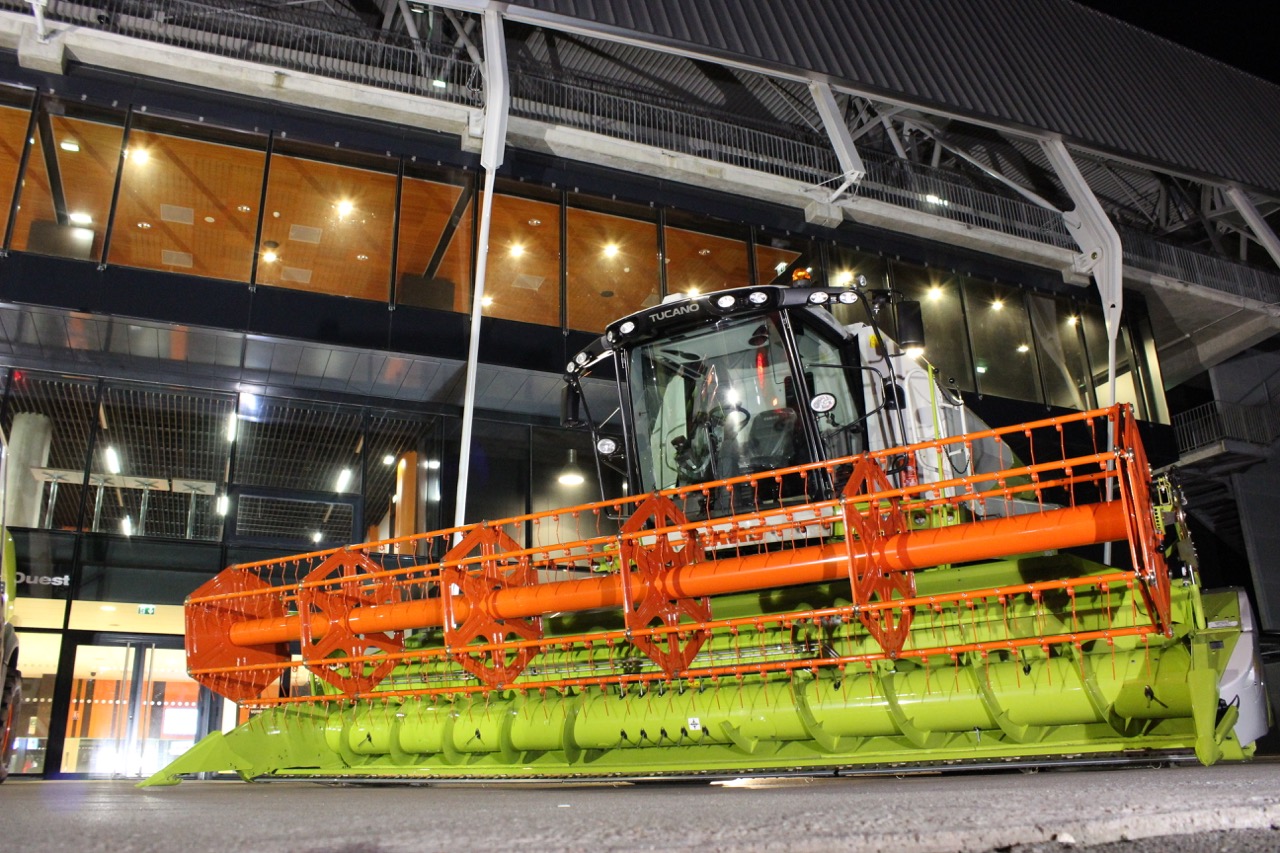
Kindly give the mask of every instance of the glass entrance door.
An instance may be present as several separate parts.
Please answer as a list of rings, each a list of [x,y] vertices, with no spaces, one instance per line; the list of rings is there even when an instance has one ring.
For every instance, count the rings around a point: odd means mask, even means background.
[[[100,776],[138,778],[152,775],[192,745],[200,731],[199,686],[186,675],[184,651],[179,647],[167,648],[155,642],[122,638],[119,642],[103,641],[98,644],[81,644],[76,647],[72,691],[61,765],[62,772]]]

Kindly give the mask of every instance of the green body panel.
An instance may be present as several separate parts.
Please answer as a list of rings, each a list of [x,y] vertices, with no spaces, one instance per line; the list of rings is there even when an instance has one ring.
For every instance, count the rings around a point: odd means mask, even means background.
[[[922,659],[878,660],[727,677],[555,689],[509,687],[484,694],[449,693],[457,672],[424,664],[402,667],[387,682],[391,689],[434,689],[439,695],[325,701],[268,708],[231,733],[212,735],[144,784],[170,784],[186,773],[232,770],[247,778],[265,775],[454,778],[593,777],[614,775],[717,774],[1030,759],[1087,754],[1192,751],[1205,763],[1251,756],[1233,739],[1231,709],[1219,709],[1218,680],[1240,633],[1238,628],[1206,629],[1205,610],[1224,622],[1239,605],[1235,592],[1204,594],[1189,582],[1173,588],[1173,635],[1124,636],[997,651],[941,653]],[[932,649],[1031,635],[1075,634],[1134,625],[1145,617],[1132,589],[1083,587],[994,605],[989,601],[920,609],[907,648]],[[756,630],[714,634],[696,657],[694,667],[875,653],[875,642],[855,624],[817,624],[811,621],[766,623]],[[917,572],[917,593],[922,596],[1110,571],[1061,553]],[[722,597],[713,601],[716,618],[796,611],[848,603],[833,584]],[[585,675],[607,659],[614,663],[629,650],[600,643],[544,655],[521,678]],[[543,623],[548,636],[614,628],[617,614],[579,614]],[[441,641],[432,630],[410,639],[425,648]],[[650,664],[636,654],[639,671]]]

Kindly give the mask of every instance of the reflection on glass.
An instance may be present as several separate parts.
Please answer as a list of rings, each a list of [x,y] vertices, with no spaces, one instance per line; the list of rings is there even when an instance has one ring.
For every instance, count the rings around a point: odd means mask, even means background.
[[[474,190],[470,184],[463,186],[406,176],[402,183],[396,278],[396,300],[402,304],[447,311],[468,312],[470,308],[472,218]]]
[[[789,284],[791,280],[791,271],[793,266],[802,266],[816,273],[821,272],[811,241],[794,238],[761,234],[757,238],[755,249],[756,275],[756,284]]]
[[[256,283],[386,302],[389,295],[396,175],[275,153],[271,160]]]
[[[362,456],[364,443],[361,437],[362,412],[351,407],[264,398],[251,394],[241,394],[234,468],[238,485],[317,493],[358,494],[362,487]]]
[[[72,707],[68,716],[61,772],[134,778],[152,775],[192,745],[200,732],[197,704],[200,687],[185,674],[185,655],[182,649],[159,649],[147,643],[131,643],[119,646],[81,645],[76,650],[72,689]]]
[[[23,149],[26,143],[26,135],[30,117],[30,109],[0,105],[0,235],[7,228],[10,214],[10,202],[14,193]]]
[[[961,294],[961,277],[941,271],[893,261],[892,268],[894,289],[900,292],[905,299],[917,301],[921,306],[926,346],[924,357],[938,371],[938,381],[946,388],[961,391],[974,391],[973,370],[964,310]]]
[[[13,728],[14,736],[8,767],[9,774],[41,774],[45,771],[47,745],[52,722],[51,715],[56,674],[61,647],[61,635],[23,632],[18,631],[21,652],[22,682],[22,702]]]
[[[557,204],[504,194],[495,194],[493,208],[483,305],[483,315],[551,326],[560,327],[560,209]]]
[[[673,294],[695,291],[701,293],[727,288],[744,286],[750,283],[749,261],[746,241],[668,226],[665,233],[667,292]]]
[[[978,393],[1042,403],[1035,348],[1029,319],[1020,289],[976,279],[966,279],[963,289],[965,308],[973,351]]]
[[[532,457],[531,508],[533,512],[543,512],[601,499],[602,489],[590,434],[586,432],[534,427],[532,431]],[[533,545],[553,545],[557,542],[607,535],[617,531],[617,520],[611,520],[608,513],[583,512],[560,519],[557,524],[540,523],[533,526]],[[604,476],[603,494],[611,499],[623,495],[621,474],[605,466],[599,466]],[[575,484],[572,480],[562,481],[562,476],[572,469],[582,476],[582,481]]]
[[[265,156],[263,151],[135,129],[130,134],[109,252],[109,262],[119,265],[248,282],[251,271]]]
[[[1037,294],[1028,294],[1027,301],[1039,357],[1039,361],[1047,402],[1052,405],[1082,410],[1093,408],[1093,391],[1085,355],[1079,314],[1068,300]]]
[[[99,258],[108,221],[123,137],[123,128],[119,124],[45,113],[40,116],[22,185],[12,248],[21,251],[89,260]]]
[[[1148,416],[1142,403],[1137,376],[1134,370],[1134,363],[1128,330],[1122,322],[1119,329],[1116,344],[1116,372],[1115,399],[1112,401],[1112,390],[1108,380],[1108,340],[1102,307],[1093,305],[1081,306],[1081,319],[1096,398],[1100,406],[1108,406],[1114,403],[1127,403],[1134,407],[1135,415],[1146,420]]]
[[[591,332],[603,332],[606,325],[616,319],[658,302],[660,282],[657,255],[657,229],[655,223],[571,207],[567,211],[568,231],[568,255],[566,259],[568,328]]]

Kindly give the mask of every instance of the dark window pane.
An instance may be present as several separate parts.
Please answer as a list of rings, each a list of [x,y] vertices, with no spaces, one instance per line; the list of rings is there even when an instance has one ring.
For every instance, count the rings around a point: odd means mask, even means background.
[[[906,299],[920,302],[926,342],[924,358],[937,369],[939,382],[946,388],[962,391],[974,391],[973,364],[970,354],[965,312],[961,292],[962,277],[956,275],[909,264],[895,262],[891,264],[894,288]]]
[[[1028,294],[1027,303],[1033,327],[1047,404],[1081,410],[1093,408],[1093,390],[1084,349],[1079,316],[1074,305],[1065,299],[1036,294]]]
[[[1102,307],[1093,305],[1082,306],[1081,313],[1086,346],[1096,397],[1100,406],[1112,405],[1112,393],[1108,378],[1108,340]],[[1116,344],[1116,370],[1115,403],[1129,403],[1140,418],[1148,418],[1141,399],[1128,331],[1122,322],[1119,329]]]
[[[963,289],[966,312],[973,350],[974,368],[979,393],[1042,403],[1032,331],[1020,289],[977,279],[966,279]]]

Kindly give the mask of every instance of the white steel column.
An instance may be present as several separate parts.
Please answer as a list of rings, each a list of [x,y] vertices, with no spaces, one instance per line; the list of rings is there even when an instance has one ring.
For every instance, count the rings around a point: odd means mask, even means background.
[[[822,82],[814,81],[809,83],[809,89],[843,172],[841,185],[831,194],[830,201],[835,201],[846,189],[859,183],[866,175],[865,166],[858,153],[851,134],[829,85]]]
[[[1091,272],[1102,297],[1108,344],[1108,384],[1110,388],[1110,406],[1116,403],[1116,347],[1123,304],[1123,251],[1119,235],[1061,140],[1041,140],[1041,146],[1075,206],[1075,210],[1062,213],[1070,234],[1083,251],[1079,264],[1080,272]]]
[[[1276,264],[1280,266],[1280,239],[1269,226],[1261,214],[1245,192],[1239,186],[1231,186],[1226,189],[1225,194],[1232,204],[1241,214],[1249,226],[1254,236],[1265,249]]]
[[[463,406],[462,433],[460,442],[459,471],[456,496],[455,527],[465,523],[467,494],[473,425],[480,329],[489,243],[495,175],[504,158],[509,106],[509,84],[502,19],[496,10],[489,9],[484,12],[483,37],[485,56],[485,108],[481,155],[481,163],[485,170],[485,185],[483,193],[470,329],[469,348]]]

